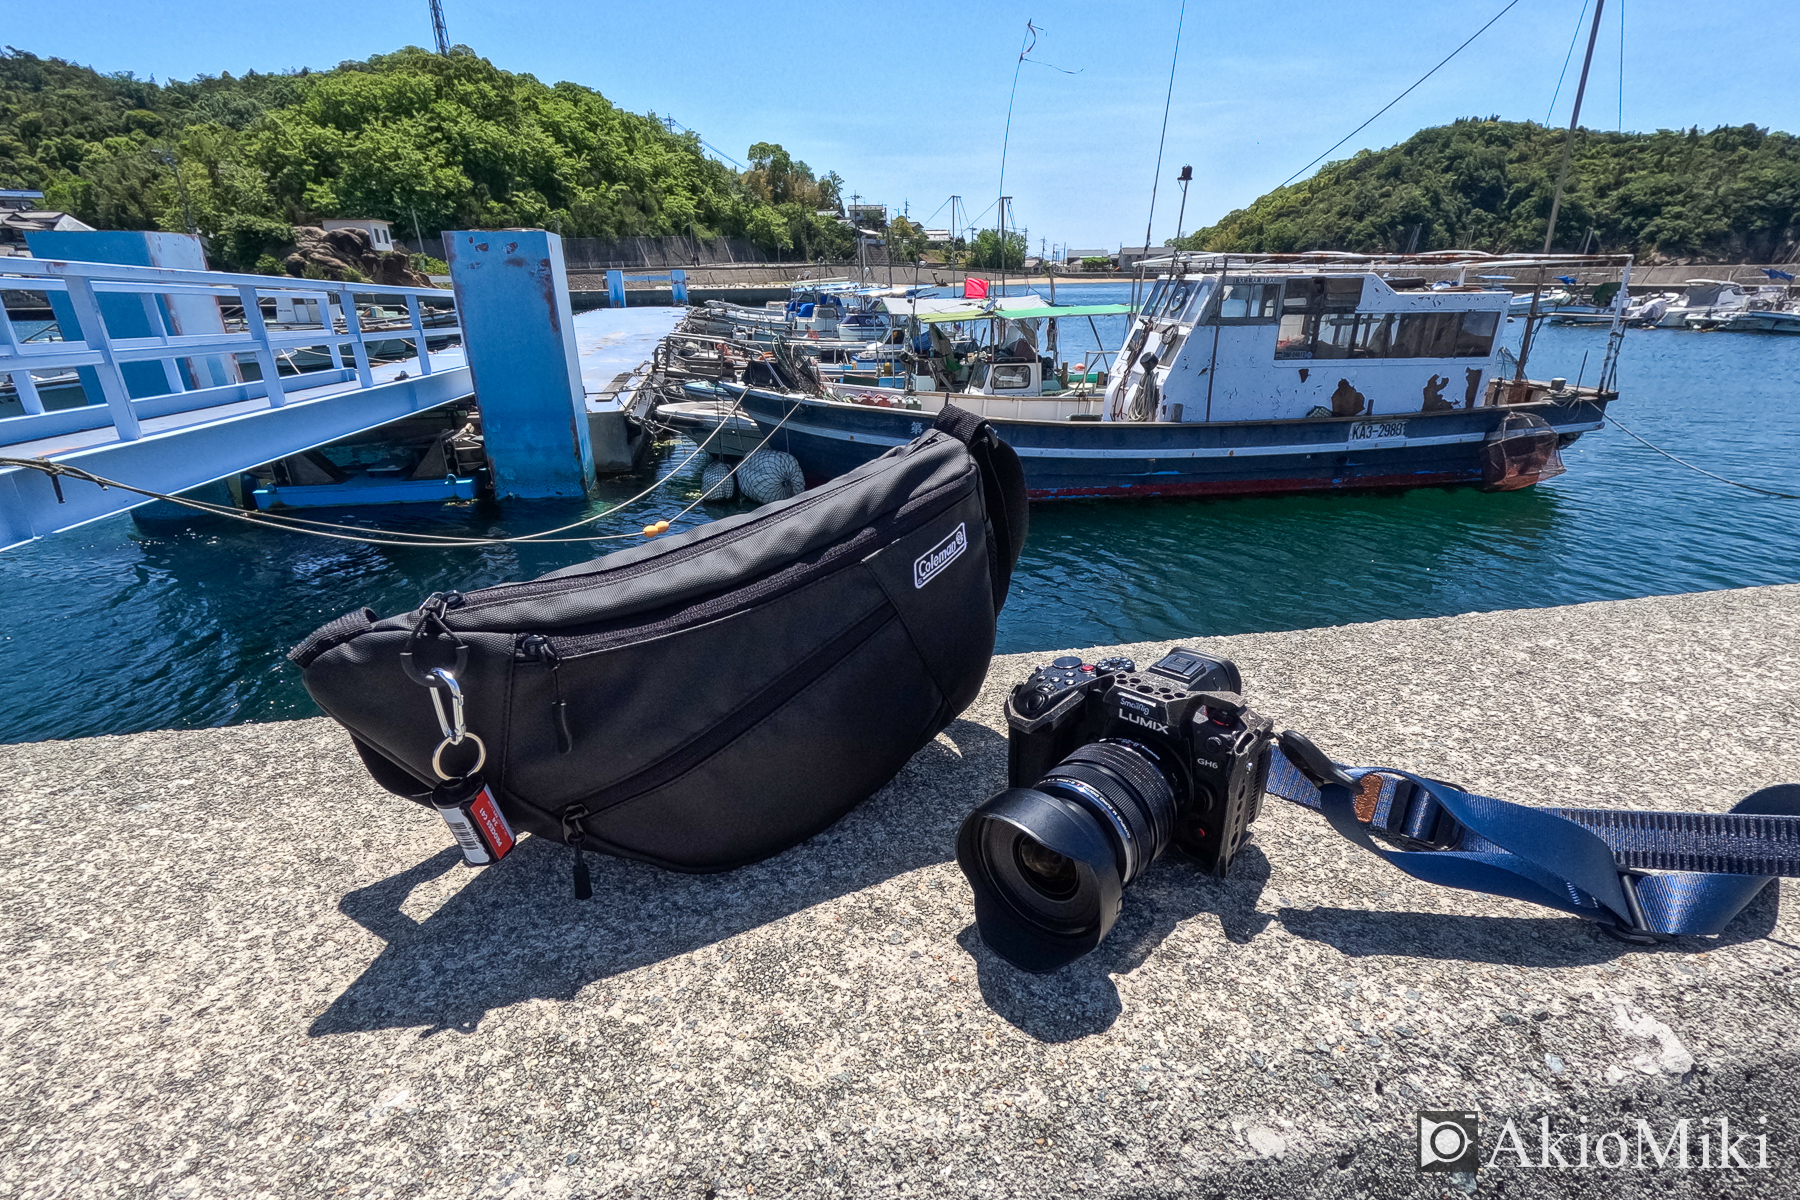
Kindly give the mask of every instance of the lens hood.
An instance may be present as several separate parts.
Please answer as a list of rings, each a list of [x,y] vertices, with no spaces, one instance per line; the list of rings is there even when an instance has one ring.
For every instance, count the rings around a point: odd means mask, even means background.
[[[1036,974],[1053,971],[1092,951],[1106,935],[1117,919],[1123,887],[1115,847],[1097,818],[1078,804],[1035,789],[1009,788],[974,810],[962,825],[957,838],[957,859],[973,890],[977,924],[982,939],[997,954],[1019,968]],[[1031,842],[1067,860],[1072,872],[1065,892],[1044,899],[1028,894],[1029,886],[1009,860],[1017,857],[1019,845]]]

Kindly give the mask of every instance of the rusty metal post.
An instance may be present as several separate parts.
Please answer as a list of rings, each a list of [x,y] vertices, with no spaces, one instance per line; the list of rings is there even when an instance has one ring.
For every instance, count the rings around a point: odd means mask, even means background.
[[[496,493],[501,498],[592,497],[597,485],[561,240],[557,234],[541,230],[457,231],[444,235],[466,353],[472,376]]]

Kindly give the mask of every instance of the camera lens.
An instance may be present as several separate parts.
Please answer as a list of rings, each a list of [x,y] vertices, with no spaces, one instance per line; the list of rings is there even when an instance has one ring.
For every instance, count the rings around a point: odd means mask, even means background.
[[[1122,885],[1128,885],[1167,847],[1175,825],[1175,793],[1154,752],[1147,747],[1124,740],[1105,740],[1081,746],[1045,775],[1037,786],[1085,805],[1103,819],[1117,846]]]
[[[1176,789],[1155,750],[1135,742],[1114,738],[1081,746],[1045,774],[1035,787],[1008,789],[981,806],[966,820],[958,837],[958,859],[975,893],[977,922],[984,940],[1003,957],[1028,971],[1052,971],[1088,952],[1102,940],[1117,918],[1120,895],[1168,846],[1176,822]]]
[[[1037,893],[1052,901],[1066,900],[1074,895],[1078,885],[1077,874],[1072,860],[1052,850],[1026,835],[1020,835],[1014,843],[1014,855],[1022,878]]]

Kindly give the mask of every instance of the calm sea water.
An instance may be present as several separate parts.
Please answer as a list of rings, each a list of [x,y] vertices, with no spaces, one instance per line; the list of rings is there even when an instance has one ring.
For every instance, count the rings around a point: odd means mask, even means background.
[[[1524,493],[1487,494],[1471,489],[1276,499],[1101,501],[1040,505],[1001,627],[1002,652],[1292,628],[1800,581],[1800,502],[1761,497],[1690,473],[1611,427],[1565,450],[1567,475]],[[386,614],[409,609],[428,593],[528,578],[631,542],[452,551],[360,546],[261,530],[218,518],[157,524],[119,517],[0,554],[0,741],[23,741],[307,716],[316,712],[283,653],[321,623],[364,604]],[[1726,477],[1800,493],[1800,339],[1650,330],[1628,335],[1616,414],[1651,441]],[[459,513],[394,508],[320,517],[397,528],[513,535],[567,522],[584,510],[563,503],[519,503]],[[693,447],[672,443],[641,477],[610,481],[596,514],[668,474],[669,486],[601,521],[600,533],[634,530],[698,496],[698,462],[675,471]],[[1604,334],[1547,327],[1532,354],[1534,377],[1596,375]],[[1062,302],[1112,299],[1124,287],[1058,288]],[[1062,331],[1065,356],[1093,341],[1084,321]],[[1101,340],[1116,348],[1122,319],[1099,321]],[[717,506],[697,510],[681,527],[725,515]]]

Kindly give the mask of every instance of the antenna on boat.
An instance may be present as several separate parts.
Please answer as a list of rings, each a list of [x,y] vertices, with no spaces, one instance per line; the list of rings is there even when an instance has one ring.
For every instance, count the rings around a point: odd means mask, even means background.
[[[1185,202],[1187,198],[1188,186],[1193,177],[1191,165],[1183,165],[1176,181],[1181,185],[1182,196],[1179,211],[1174,246],[1178,258],[1181,249],[1179,245],[1185,213]]]
[[[997,229],[999,244],[1000,294],[1004,296],[1005,248],[1005,220],[1008,198],[1005,194],[1004,180],[1010,136],[1010,127],[1019,76],[1024,61],[1036,39],[1035,25],[1028,19],[1020,51],[1016,62],[1003,136],[1002,154],[999,173]]]
[[[1149,255],[1155,205],[1160,175],[1175,74],[1178,61],[1180,37],[1185,16],[1185,0],[1182,0],[1174,44],[1157,158],[1153,179],[1153,186],[1143,245],[1144,257]]]
[[[1596,0],[1588,42],[1564,145],[1562,159],[1542,251],[1545,256],[1551,253],[1561,203],[1572,158],[1572,151],[1604,7],[1605,0]],[[1540,267],[1533,288],[1531,305],[1521,343],[1521,350],[1514,380],[1515,386],[1522,386],[1535,325],[1539,317],[1539,300],[1543,284],[1544,268]]]
[[[437,53],[446,56],[450,53],[450,45],[441,0],[430,0],[430,8],[435,39]]]

